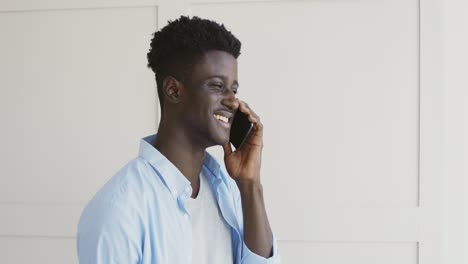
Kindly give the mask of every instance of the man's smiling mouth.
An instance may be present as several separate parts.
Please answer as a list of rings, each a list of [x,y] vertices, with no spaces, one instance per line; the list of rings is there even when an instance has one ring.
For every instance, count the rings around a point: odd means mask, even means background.
[[[214,117],[219,120],[226,123],[229,123],[229,118],[221,115],[215,114],[214,113]]]

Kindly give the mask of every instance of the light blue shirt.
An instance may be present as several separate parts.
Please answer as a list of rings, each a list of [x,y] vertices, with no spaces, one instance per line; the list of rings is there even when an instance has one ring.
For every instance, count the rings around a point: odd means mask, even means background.
[[[80,218],[77,235],[77,250],[80,264],[109,264],[114,263],[137,264],[192,264],[192,230],[190,215],[184,205],[184,200],[189,198],[192,193],[191,184],[186,178],[169,160],[150,144],[155,139],[156,134],[142,139],[140,143],[139,156],[132,160],[116,173],[96,194],[86,206]],[[246,245],[243,238],[243,219],[240,192],[235,182],[228,174],[224,166],[220,165],[207,151],[202,169],[208,177],[210,186],[214,193],[222,215],[231,228],[231,238],[233,243],[234,264],[242,264],[280,263],[275,236],[273,236],[273,256],[267,259],[252,252]],[[216,245],[212,245],[212,250],[216,251]]]

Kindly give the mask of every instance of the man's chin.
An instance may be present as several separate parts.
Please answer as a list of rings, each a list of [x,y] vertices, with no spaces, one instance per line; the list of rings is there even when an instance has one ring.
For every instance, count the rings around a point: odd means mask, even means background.
[[[222,138],[218,138],[214,141],[216,142],[215,145],[223,146],[224,145],[227,143],[229,143],[230,139],[229,141],[229,137],[226,137]]]
[[[230,140],[230,135],[229,131],[223,130],[221,130],[218,128],[210,131],[209,138],[210,136],[210,145],[213,146],[218,146],[218,145],[222,146],[229,142]]]

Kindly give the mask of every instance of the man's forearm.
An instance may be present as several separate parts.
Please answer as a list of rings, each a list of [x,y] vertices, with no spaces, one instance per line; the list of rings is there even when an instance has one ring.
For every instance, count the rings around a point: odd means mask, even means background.
[[[243,181],[237,181],[237,182],[241,195],[243,213],[244,227],[244,239],[246,244],[251,251],[263,257],[267,258],[272,256],[273,238],[271,229],[268,220],[264,203],[262,186],[259,182]]]

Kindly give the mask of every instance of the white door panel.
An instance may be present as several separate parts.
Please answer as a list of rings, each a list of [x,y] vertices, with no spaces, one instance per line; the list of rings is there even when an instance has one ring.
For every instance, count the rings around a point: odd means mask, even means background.
[[[265,150],[264,181],[272,186],[268,190],[274,193],[286,192],[295,195],[286,197],[276,196],[275,204],[306,201],[315,205],[352,206],[417,206],[418,198],[418,12],[416,1],[393,1],[299,2],[285,3],[213,4],[193,5],[191,9],[194,14],[224,22],[238,35],[243,43],[242,54],[239,60],[239,97],[249,99],[249,104],[259,112],[265,126]]]
[[[134,157],[138,147],[138,137],[155,129],[157,110],[154,77],[146,67],[146,51],[149,47],[149,40],[156,24],[156,7],[146,8],[121,8],[0,13],[0,30],[2,37],[0,53],[2,78],[1,77],[0,117],[3,122],[0,157],[2,161],[2,171],[6,176],[0,186],[0,201],[14,203],[28,202],[53,204],[84,203],[95,193],[96,187],[101,185],[125,162]]]

